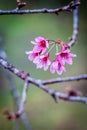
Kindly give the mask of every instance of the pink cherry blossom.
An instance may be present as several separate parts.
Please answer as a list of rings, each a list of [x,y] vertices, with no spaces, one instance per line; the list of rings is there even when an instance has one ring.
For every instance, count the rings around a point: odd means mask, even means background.
[[[28,56],[28,58],[31,62],[32,60],[35,65],[36,63],[36,67],[39,68],[43,68],[45,72],[47,70],[50,65],[50,72],[53,73],[57,72],[60,76],[63,72],[66,72],[65,65],[66,63],[72,65],[72,58],[77,56],[69,51],[71,50],[68,50],[68,44],[59,39],[56,41],[46,39],[42,37],[38,37],[33,41],[30,42],[35,45],[32,51],[27,51],[26,53]],[[56,53],[56,57],[53,61],[51,65],[51,62],[49,58],[50,53],[54,45],[59,46],[61,46],[61,49],[59,53],[57,48],[56,51],[57,51]],[[54,43],[52,47],[46,52],[46,51],[49,47],[49,42],[51,42],[52,41]]]
[[[25,52],[28,56],[28,58],[31,62],[33,60],[40,55],[41,52],[28,51],[26,52]]]
[[[34,41],[32,41],[30,42],[36,46],[32,49],[35,51],[40,51],[45,52],[48,47],[49,49],[49,45],[48,42],[50,42],[46,39],[42,37],[37,37],[37,39],[36,37]]]
[[[53,61],[50,67],[50,71],[51,73],[55,73],[56,72],[60,75],[67,70],[65,69],[64,64],[58,56],[57,55],[54,61]]]
[[[43,55],[39,57],[35,58],[34,63],[36,64],[37,68],[44,68],[44,71],[46,71],[51,63],[51,61],[49,59],[49,54],[44,54],[46,55]]]
[[[72,57],[76,57],[76,55],[72,53],[70,53],[70,50],[63,50],[58,54],[57,54],[63,62],[67,62],[65,63],[72,65]]]

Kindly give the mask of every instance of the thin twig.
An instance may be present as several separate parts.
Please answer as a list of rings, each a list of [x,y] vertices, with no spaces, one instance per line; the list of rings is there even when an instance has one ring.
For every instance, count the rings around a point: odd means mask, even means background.
[[[81,75],[68,77],[60,78],[51,79],[42,81],[42,82],[44,85],[48,85],[52,84],[65,82],[76,81],[83,80],[87,80],[87,74],[83,74]]]
[[[56,92],[55,95],[59,98],[66,101],[77,102],[79,102],[87,104],[87,97],[74,96],[68,96],[67,94],[59,92]]]
[[[22,99],[21,100],[19,109],[17,113],[16,114],[20,116],[24,113],[24,103],[25,105],[27,95],[28,85],[29,84],[27,79],[26,77],[24,84],[22,95]]]
[[[58,14],[59,12],[66,11],[71,11],[71,10],[76,8],[76,7],[80,5],[80,2],[72,2],[67,5],[59,8],[53,9],[46,9],[48,8],[39,9],[27,10],[29,9],[25,10],[20,10],[16,9],[12,10],[0,10],[0,15],[5,15],[18,14],[29,14],[42,13],[53,13]]]

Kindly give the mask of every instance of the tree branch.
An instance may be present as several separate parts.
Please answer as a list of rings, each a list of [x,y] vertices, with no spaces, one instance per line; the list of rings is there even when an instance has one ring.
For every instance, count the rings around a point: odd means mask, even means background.
[[[20,10],[17,8],[13,10],[0,10],[0,15],[5,15],[18,14],[29,14],[42,13],[53,13],[58,14],[59,12],[66,11],[71,11],[71,10],[76,8],[76,7],[80,5],[80,4],[79,0],[78,2],[71,2],[67,5],[59,8],[53,9],[49,9],[45,8],[41,9],[27,10],[29,9],[25,10]]]
[[[42,81],[42,82],[44,85],[48,85],[52,84],[65,82],[76,81],[83,80],[87,80],[87,74],[81,74],[83,75],[74,76],[61,78],[58,78],[47,80]]]
[[[78,32],[78,9],[80,8],[76,7],[73,11],[73,33],[71,39],[72,40],[68,43],[69,47],[71,47],[76,43]],[[77,3],[81,1],[80,0],[76,0]]]
[[[87,97],[81,97],[77,95],[72,95],[74,96],[66,94],[65,93],[57,92],[54,90],[47,87],[46,84],[50,84],[60,82],[69,81],[73,80],[72,81],[76,80],[80,80],[85,79],[86,81],[87,77],[87,74],[74,77],[65,78],[49,80],[44,81],[32,78],[33,77],[27,76],[29,75],[23,72],[25,71],[21,71],[16,68],[11,64],[9,63],[1,57],[0,58],[0,65],[4,67],[6,69],[7,69],[16,75],[23,80],[26,80],[27,77],[27,82],[33,84],[49,94],[50,95],[51,95],[53,99],[57,102],[58,97],[59,98],[64,100],[69,101],[81,102],[86,104],[87,102]]]

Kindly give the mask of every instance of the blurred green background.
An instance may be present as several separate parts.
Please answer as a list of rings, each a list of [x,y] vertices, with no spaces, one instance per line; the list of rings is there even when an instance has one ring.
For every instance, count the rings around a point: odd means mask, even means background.
[[[72,23],[73,25],[72,13],[67,12],[63,12],[59,15],[51,14],[17,15],[1,15],[0,18],[0,37],[2,37],[3,41],[3,45],[8,56],[8,60],[18,68],[18,69],[23,70],[26,72],[29,72],[32,77],[39,79],[48,79],[57,77],[72,76],[87,73],[87,37],[86,39],[87,31],[87,19],[86,17],[87,13],[86,9],[87,5],[87,1],[83,0],[82,0],[79,12],[79,32],[78,41],[76,45],[71,49],[72,53],[73,53],[77,54],[77,58],[73,58],[73,64],[72,66],[66,65],[67,70],[68,71],[60,76],[56,74],[50,74],[49,69],[47,72],[43,72],[45,71],[38,69],[38,71],[33,63],[28,61],[26,56],[25,53],[26,50],[31,50],[33,46],[30,42],[32,40],[36,37],[39,36],[43,36],[43,37],[55,40],[59,38],[60,38],[65,41],[68,42],[68,37],[70,37],[72,33]],[[25,105],[25,109],[30,123],[33,130],[87,130],[87,106],[83,104],[77,103],[72,103],[68,102],[60,101],[56,104],[51,98],[50,96],[38,88],[32,85],[30,85],[29,90],[27,97],[27,101]],[[14,129],[16,124],[18,126],[17,130],[25,130],[24,126],[23,125],[20,120],[18,120],[14,122],[8,121],[3,115],[3,108],[8,107],[11,111],[15,111],[15,103],[10,91],[8,81],[6,78],[5,74],[2,69],[2,67],[0,67],[0,130],[8,130],[6,129],[12,130]],[[62,6],[71,1],[69,0],[64,1],[62,0],[32,0],[30,1],[26,0],[27,4],[28,5],[22,9],[28,9],[43,8],[43,7],[50,8],[54,8]],[[64,93],[66,86],[70,86],[74,87],[83,92],[83,96],[87,96],[87,81],[79,81],[77,82],[73,82],[61,83],[49,86],[49,87],[59,91],[63,91]],[[0,9],[4,9],[2,10],[9,9],[15,9],[16,7],[16,0],[0,0]],[[16,85],[21,97],[22,90],[23,86],[23,81],[19,79],[15,76],[13,74],[14,80],[15,78]]]

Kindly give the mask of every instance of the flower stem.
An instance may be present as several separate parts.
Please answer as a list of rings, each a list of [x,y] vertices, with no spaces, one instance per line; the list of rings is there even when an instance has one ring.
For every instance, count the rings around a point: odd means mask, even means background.
[[[48,51],[48,53],[52,50],[55,44],[54,43]]]

